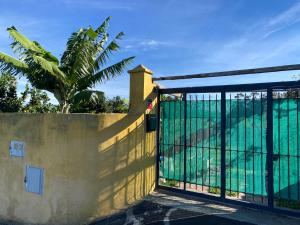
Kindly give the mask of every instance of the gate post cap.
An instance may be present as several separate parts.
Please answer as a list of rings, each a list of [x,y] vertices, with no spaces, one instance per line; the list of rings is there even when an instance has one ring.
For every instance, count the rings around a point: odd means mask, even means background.
[[[133,69],[128,71],[128,73],[132,74],[137,73],[141,73],[139,72],[146,73],[152,75],[153,73],[153,71],[152,71],[144,66],[145,65],[139,65]]]

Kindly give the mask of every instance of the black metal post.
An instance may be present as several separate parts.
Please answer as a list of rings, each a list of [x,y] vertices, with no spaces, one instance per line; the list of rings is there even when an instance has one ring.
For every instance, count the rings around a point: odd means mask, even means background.
[[[221,198],[224,199],[225,199],[226,189],[226,160],[225,158],[226,154],[226,142],[225,144],[226,138],[225,140],[226,130],[226,94],[225,92],[221,92]]]
[[[298,180],[300,180],[300,176],[299,161],[300,154],[299,151],[299,90],[297,90],[297,97],[296,95],[297,99],[297,124],[296,122],[297,126],[297,172],[298,170],[297,175]],[[297,197],[298,195],[297,199],[300,200],[300,182],[298,182],[297,193]]]
[[[160,185],[159,184],[159,172],[160,154],[160,93],[158,89],[157,98],[157,109],[156,116],[157,114],[156,129],[156,186]]]
[[[267,141],[267,167],[268,193],[268,207],[270,208],[274,208],[274,192],[273,185],[274,187],[273,176],[273,95],[272,97],[273,92],[272,88],[268,88],[267,91]]]
[[[187,157],[186,158],[187,142],[186,138],[187,122],[187,97],[186,93],[183,93],[184,107],[184,190],[186,190],[186,165],[187,167],[186,163]]]
[[[204,122],[205,106],[204,94],[202,94],[202,126],[201,124],[202,128],[202,138],[201,143],[202,147],[201,152],[202,150],[201,154],[201,158],[202,162],[201,169],[202,172],[201,173],[202,191],[203,193],[204,189],[204,183],[205,185],[204,178],[204,172],[203,174],[204,168],[204,143],[205,135]]]
[[[198,183],[198,97],[196,94],[196,116],[195,114],[196,119],[195,124],[196,122],[196,137],[195,141],[196,157],[196,169],[195,173],[196,179],[196,189],[197,191]]]

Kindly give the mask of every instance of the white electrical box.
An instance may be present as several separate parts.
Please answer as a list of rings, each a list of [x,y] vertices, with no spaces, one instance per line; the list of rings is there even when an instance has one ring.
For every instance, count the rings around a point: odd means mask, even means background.
[[[20,141],[11,141],[10,144],[10,156],[13,157],[24,157],[25,153],[25,143]]]
[[[34,193],[40,195],[44,194],[43,193],[44,185],[44,169],[39,167],[36,167],[28,165],[27,164],[26,169],[24,181],[25,185],[25,190],[28,192]]]

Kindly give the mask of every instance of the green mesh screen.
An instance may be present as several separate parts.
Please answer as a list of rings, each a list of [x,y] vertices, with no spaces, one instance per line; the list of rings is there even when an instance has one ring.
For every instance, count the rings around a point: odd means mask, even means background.
[[[184,181],[184,141],[187,145],[186,156],[186,182],[211,187],[220,187],[221,163],[220,159],[221,135],[221,123],[220,100],[212,100],[188,101],[184,110],[184,101],[161,101],[160,128],[160,177],[171,180]],[[226,101],[226,190],[263,196],[267,196],[267,176],[266,123],[266,99],[232,99]],[[299,136],[297,103],[297,99],[274,99],[273,115],[274,161],[274,196],[286,199],[299,200]],[[184,140],[184,116],[186,110],[186,140]]]
[[[284,199],[288,199],[299,200],[299,184],[300,180],[299,159],[300,155],[299,142],[299,111],[300,103],[297,109],[297,99],[281,99],[274,102],[273,113],[273,121],[274,126],[273,137],[274,140],[273,145],[274,146],[273,150],[274,158],[273,162],[274,168],[274,192],[277,197]]]

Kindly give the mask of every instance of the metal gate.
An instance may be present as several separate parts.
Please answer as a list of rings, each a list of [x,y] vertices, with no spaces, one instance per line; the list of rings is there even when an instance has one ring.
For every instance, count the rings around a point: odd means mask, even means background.
[[[158,89],[157,170],[157,186],[162,189],[199,196],[215,200],[269,210],[296,216],[300,216],[300,145],[299,102],[300,82],[274,82],[268,83],[218,86],[162,89]]]

